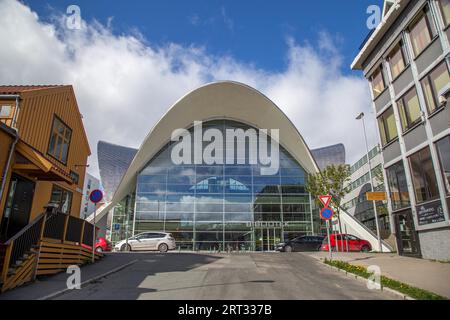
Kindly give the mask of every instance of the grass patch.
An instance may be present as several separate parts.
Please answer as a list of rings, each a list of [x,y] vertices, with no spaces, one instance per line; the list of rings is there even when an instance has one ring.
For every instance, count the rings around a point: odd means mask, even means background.
[[[402,293],[415,299],[422,300],[448,300],[447,298],[431,292],[415,287],[409,285],[396,280],[394,280],[384,276],[381,276],[381,286],[389,288],[397,291]],[[346,271],[353,274],[360,276],[366,279],[373,275],[371,272],[368,272],[366,267],[353,265],[343,261],[335,260],[331,260],[325,259],[324,262],[329,265]]]

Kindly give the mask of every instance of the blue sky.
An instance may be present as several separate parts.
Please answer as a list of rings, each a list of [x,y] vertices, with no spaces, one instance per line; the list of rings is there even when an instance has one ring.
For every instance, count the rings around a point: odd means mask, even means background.
[[[0,42],[9,44],[0,48],[1,61],[0,84],[69,84],[73,86],[92,151],[89,161],[91,173],[98,175],[96,151],[98,140],[138,148],[151,128],[174,103],[191,91],[211,81],[230,80],[244,83],[260,91],[275,103],[294,123],[311,149],[341,143],[345,145],[348,164],[357,160],[366,152],[360,124],[354,117],[362,111],[366,114],[369,142],[372,147],[378,141],[375,118],[371,105],[369,87],[360,72],[350,70],[350,65],[368,31],[366,23],[369,16],[366,12],[369,5],[382,5],[382,0],[269,1],[265,0],[228,1],[206,0],[137,1],[97,0],[82,1],[64,0],[0,0]],[[82,22],[80,29],[67,28],[67,7],[73,4],[80,6]]]
[[[351,73],[348,67],[356,54],[359,46],[369,31],[366,26],[367,15],[366,11],[368,6],[374,4],[382,6],[383,0],[332,0],[312,1],[300,0],[282,1],[264,0],[228,1],[206,0],[124,1],[94,0],[84,1],[62,0],[27,0],[26,3],[37,12],[42,20],[48,20],[56,12],[64,12],[69,4],[77,4],[81,9],[82,18],[89,22],[94,19],[106,25],[111,17],[113,31],[117,34],[128,33],[138,30],[148,40],[157,45],[173,42],[186,46],[193,45],[204,47],[208,53],[215,55],[229,55],[241,62],[250,64],[268,71],[279,71],[286,67],[286,58],[285,53],[287,49],[286,38],[291,37],[300,42],[308,42],[315,45],[318,31],[325,31],[335,38],[344,60],[342,72]]]

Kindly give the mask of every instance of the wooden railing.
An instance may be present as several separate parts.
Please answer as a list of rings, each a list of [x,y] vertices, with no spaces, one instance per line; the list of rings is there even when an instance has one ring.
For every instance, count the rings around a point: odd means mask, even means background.
[[[40,259],[39,254],[43,245],[47,246],[51,243],[58,248],[66,248],[70,247],[73,254],[73,250],[83,249],[84,256],[93,245],[94,226],[90,223],[82,219],[52,210],[49,210],[37,217],[37,218],[4,244],[0,245],[0,282],[5,284],[12,269],[17,268],[32,255],[37,257],[32,261],[35,265],[34,269],[38,270],[38,266]],[[36,271],[31,278],[35,279]],[[79,259],[80,263],[85,261]]]

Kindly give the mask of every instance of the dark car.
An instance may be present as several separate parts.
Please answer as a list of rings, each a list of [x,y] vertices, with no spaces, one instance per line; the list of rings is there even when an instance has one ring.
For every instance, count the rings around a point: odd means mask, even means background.
[[[286,252],[307,251],[319,251],[322,245],[323,239],[324,241],[324,236],[301,236],[290,240],[289,240],[284,243],[280,243],[277,247],[278,251]]]

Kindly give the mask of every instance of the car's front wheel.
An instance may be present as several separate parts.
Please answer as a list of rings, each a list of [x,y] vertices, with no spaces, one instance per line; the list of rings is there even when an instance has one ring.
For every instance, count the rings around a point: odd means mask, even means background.
[[[284,251],[287,252],[292,252],[292,247],[288,245],[286,247],[285,245]]]
[[[121,247],[121,251],[131,251],[131,246],[128,244],[123,244]]]
[[[94,250],[97,252],[100,253],[104,252],[103,251],[102,247],[98,247]]]
[[[163,243],[159,245],[158,248],[159,252],[164,253],[168,251],[168,245],[164,243]]]

